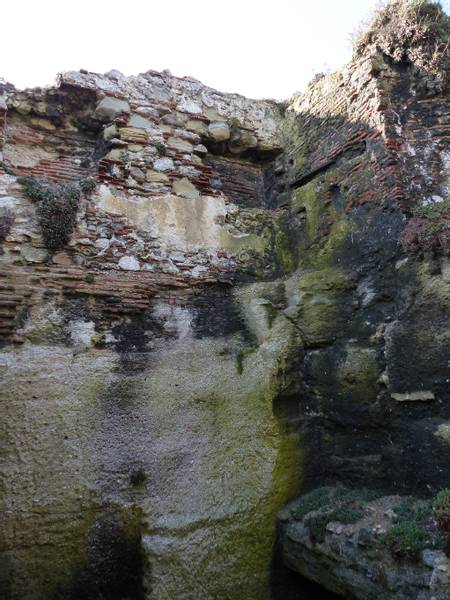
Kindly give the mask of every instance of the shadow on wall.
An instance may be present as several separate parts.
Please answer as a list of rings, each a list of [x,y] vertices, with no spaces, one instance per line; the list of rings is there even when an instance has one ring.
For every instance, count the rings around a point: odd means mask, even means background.
[[[387,127],[384,136],[364,123],[339,117],[322,119],[306,112],[286,117],[288,125],[284,169],[274,168],[293,190],[289,218],[291,253],[295,254],[298,277],[289,285],[287,317],[293,320],[302,340],[290,368],[285,388],[274,402],[274,413],[299,428],[306,451],[304,484],[307,489],[321,484],[337,482],[395,492],[433,494],[450,479],[450,459],[444,441],[436,432],[450,420],[447,358],[450,354],[448,265],[441,244],[410,245],[405,234],[416,206],[444,188],[450,175],[441,155],[448,142],[440,140],[449,129],[439,116],[449,99],[422,92],[413,97],[409,92],[417,84],[415,68],[396,65],[386,58],[385,67],[398,84],[390,89],[392,108],[386,119],[396,110],[396,127]],[[432,128],[434,139],[420,137],[421,123]],[[425,236],[436,235],[436,226],[424,219]],[[412,121],[417,124],[412,132],[402,124]]]

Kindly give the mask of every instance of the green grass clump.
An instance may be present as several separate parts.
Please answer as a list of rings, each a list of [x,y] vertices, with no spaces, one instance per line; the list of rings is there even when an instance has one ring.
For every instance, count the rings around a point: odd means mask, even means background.
[[[450,212],[450,199],[447,199],[440,202],[434,202],[427,204],[414,207],[412,211],[414,215],[421,218],[434,219],[440,218]]]
[[[442,539],[440,535],[434,534],[430,531],[419,525],[413,520],[408,520],[392,526],[384,535],[384,542],[395,556],[399,558],[414,560],[419,560],[422,551],[427,548],[434,549],[442,548]]]
[[[364,516],[364,512],[360,506],[353,507],[344,505],[337,508],[330,513],[329,512],[330,521],[337,521],[344,524],[350,524],[355,523],[359,520]]]
[[[450,489],[443,489],[437,493],[433,502],[432,509],[433,507],[433,513],[437,521],[439,528],[444,532],[448,543],[450,539]]]
[[[418,523],[425,522],[431,518],[432,514],[432,503],[428,500],[418,500],[412,497],[406,497],[395,509],[395,515],[393,519],[393,523],[396,524],[402,523],[406,521],[411,520]]]
[[[301,497],[297,502],[295,506],[292,510],[292,513],[295,519],[301,520],[310,512],[321,509],[328,505],[336,493],[339,488],[327,487],[320,487]]]
[[[347,490],[344,496],[346,502],[351,502],[364,504],[378,499],[380,497],[380,493],[376,491],[363,488],[357,489],[347,489]]]
[[[450,19],[445,13],[440,3],[430,0],[391,0],[376,12],[371,22],[364,28],[363,32],[356,35],[355,50],[356,54],[362,54],[368,45],[375,45],[385,54],[398,62],[407,59],[420,70],[447,79],[448,61],[447,47],[450,34]]]
[[[76,216],[82,193],[90,193],[96,185],[94,179],[87,179],[79,183],[57,183],[35,178],[30,176],[18,177],[18,182],[23,186],[25,195],[37,204],[36,211],[43,238],[44,244],[49,250],[56,250],[62,248],[69,242],[76,223]]]
[[[450,557],[450,489],[444,489],[439,491],[435,497],[433,503],[433,514],[443,539],[443,548]]]
[[[357,489],[350,489],[342,486],[334,487],[323,486],[316,489],[301,497],[292,509],[292,514],[294,518],[300,520],[304,518],[309,512],[323,510],[330,512],[333,510],[351,506],[355,508],[363,505],[380,497],[379,493],[365,488]]]
[[[350,506],[343,505],[329,512],[325,511],[320,511],[317,513],[306,518],[305,519],[304,523],[309,529],[311,537],[317,541],[322,542],[325,537],[327,525],[332,522],[336,521],[343,524],[352,524],[357,522],[364,516],[364,512],[361,507],[354,508]]]
[[[323,541],[328,523],[335,521],[345,524],[355,523],[363,517],[365,504],[378,498],[378,493],[364,488],[353,490],[341,486],[337,487],[320,487],[302,497],[291,510],[293,517],[299,520],[304,519],[304,524],[309,528],[311,537],[317,541]]]
[[[443,489],[432,499],[422,500],[412,497],[405,497],[395,508],[391,526],[382,537],[382,541],[397,559],[417,561],[424,549],[440,549],[450,553],[450,489]],[[364,517],[364,510],[367,503],[380,498],[380,493],[366,489],[350,489],[341,487],[320,487],[301,497],[291,509],[292,518],[303,520],[310,533],[311,538],[317,542],[324,542],[327,526],[331,521],[346,524],[355,523]]]
[[[331,520],[329,517],[329,513],[324,513],[320,512],[316,514],[306,518],[304,523],[308,528],[311,536],[315,541],[319,542],[323,542],[325,538],[326,528],[328,524]]]
[[[395,515],[393,519],[393,524],[383,537],[383,541],[395,556],[400,559],[419,560],[422,550],[429,549],[441,549],[443,546],[443,539],[440,533],[434,525],[433,516],[433,502],[429,500],[418,500],[409,496],[401,502],[395,509]]]
[[[86,194],[88,194],[92,192],[95,188],[97,184],[96,183],[95,179],[91,178],[88,178],[81,181],[80,184],[81,191]]]
[[[448,250],[450,241],[450,200],[447,199],[442,201],[414,207],[412,210],[413,216],[409,221],[402,235],[402,242],[405,248],[414,252],[433,252],[437,254],[448,254]]]

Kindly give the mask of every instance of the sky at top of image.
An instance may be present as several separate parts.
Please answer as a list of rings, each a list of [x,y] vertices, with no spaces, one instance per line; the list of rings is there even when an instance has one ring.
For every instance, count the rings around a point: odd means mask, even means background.
[[[82,69],[103,73],[115,68],[128,76],[151,70],[169,69],[176,76],[192,76],[210,86],[225,92],[236,92],[248,97],[283,99],[304,88],[315,73],[337,68],[345,63],[351,56],[351,35],[379,4],[379,0],[133,0],[83,0],[59,2],[55,0],[24,0],[7,3],[2,9],[2,36],[3,58],[0,68],[0,76],[20,88],[52,85],[58,72]],[[450,15],[450,0],[442,0],[443,7]]]

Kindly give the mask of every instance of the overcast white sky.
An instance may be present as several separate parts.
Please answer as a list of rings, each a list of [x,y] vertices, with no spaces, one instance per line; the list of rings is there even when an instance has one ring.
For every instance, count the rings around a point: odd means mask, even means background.
[[[270,97],[281,99],[304,87],[314,74],[327,68],[336,69],[350,57],[349,35],[377,4],[378,0],[98,0],[19,0],[12,0],[2,5],[2,60],[0,76],[20,87],[42,86],[53,83],[57,72],[82,68],[102,73],[114,68],[129,76],[151,69],[159,70],[168,69],[177,76],[190,75],[221,91],[237,92],[253,98]],[[449,13],[450,0],[444,0],[443,5]]]

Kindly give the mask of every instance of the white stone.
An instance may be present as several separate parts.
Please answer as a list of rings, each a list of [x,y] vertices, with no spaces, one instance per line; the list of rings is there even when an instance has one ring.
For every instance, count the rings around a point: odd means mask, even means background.
[[[159,267],[162,272],[171,274],[175,274],[179,273],[179,269],[174,265],[172,261],[168,260],[160,263]]]
[[[178,137],[173,136],[168,139],[168,145],[172,148],[173,148],[179,151],[179,152],[192,153],[193,149],[193,144],[188,141]]]
[[[190,165],[181,165],[178,170],[180,175],[191,178],[195,178],[199,176],[200,172],[194,167]]]
[[[155,108],[148,106],[141,106],[136,109],[136,113],[141,115],[145,117],[155,117],[155,118],[159,117],[159,113],[158,112]]]
[[[116,124],[112,124],[108,126],[103,130],[103,136],[105,140],[110,140],[115,138],[118,134],[118,130]]]
[[[153,315],[164,322],[163,329],[169,332],[176,332],[178,339],[184,339],[192,336],[192,318],[193,316],[189,310],[185,308],[172,306],[165,303],[161,303],[157,305],[156,304]]]
[[[119,261],[119,267],[124,270],[135,271],[136,271],[140,270],[140,266],[138,261],[135,257],[131,256],[123,256]]]
[[[1,197],[0,200],[0,208],[14,208],[17,202],[17,199],[13,197],[7,196],[5,197]]]
[[[230,130],[228,126],[225,122],[214,122],[209,125],[208,130],[212,138],[217,142],[228,140],[230,137]]]
[[[159,171],[164,171],[171,170],[174,168],[174,164],[172,159],[167,157],[163,157],[156,159],[153,164],[153,166],[154,170]]]
[[[45,261],[48,254],[46,250],[42,248],[35,247],[30,244],[23,244],[20,250],[23,258],[28,262],[37,263],[41,263]]]
[[[167,183],[170,181],[168,176],[161,172],[154,171],[149,169],[146,173],[146,180],[151,183]]]
[[[398,270],[399,270],[409,263],[409,258],[407,257],[404,258],[399,260],[395,263],[395,269]]]
[[[202,108],[199,104],[188,98],[183,97],[177,106],[177,110],[181,112],[187,112],[193,114],[202,114]]]
[[[105,72],[105,76],[116,80],[121,80],[126,79],[126,76],[118,70],[116,69],[112,69],[106,73]]]
[[[127,101],[107,96],[101,100],[97,106],[94,113],[94,117],[103,122],[111,121],[119,115],[123,113],[129,113],[130,109],[129,105]]]
[[[405,401],[427,401],[434,400],[435,396],[433,392],[429,390],[420,390],[418,391],[402,393],[392,393],[391,396],[394,400],[402,402]]]
[[[108,248],[110,244],[110,240],[109,240],[106,238],[100,238],[95,241],[94,246],[99,249],[104,250]]]
[[[439,425],[437,429],[435,430],[434,435],[442,440],[448,444],[450,444],[450,423],[444,423]]]
[[[76,346],[80,347],[88,347],[92,345],[92,340],[95,335],[95,323],[91,321],[78,320],[74,320],[69,322],[68,329],[72,343]]]
[[[133,114],[130,118],[128,122],[128,126],[143,129],[148,131],[152,131],[156,133],[160,133],[160,131],[156,129],[153,123],[146,118],[138,114]]]
[[[186,125],[186,129],[193,131],[198,134],[205,134],[207,131],[207,126],[204,121],[197,119],[193,120],[189,120]]]
[[[208,272],[208,271],[207,267],[200,265],[195,266],[190,272],[190,275],[195,278],[199,278],[205,276]]]
[[[5,185],[9,185],[17,181],[17,177],[13,175],[6,174],[0,176],[0,184]]]
[[[175,180],[173,183],[173,191],[178,195],[191,199],[200,199],[200,193],[194,185],[190,181],[188,178],[184,177],[185,178]]]
[[[207,148],[202,144],[199,144],[194,147],[194,152],[200,156],[205,156],[208,152]]]

